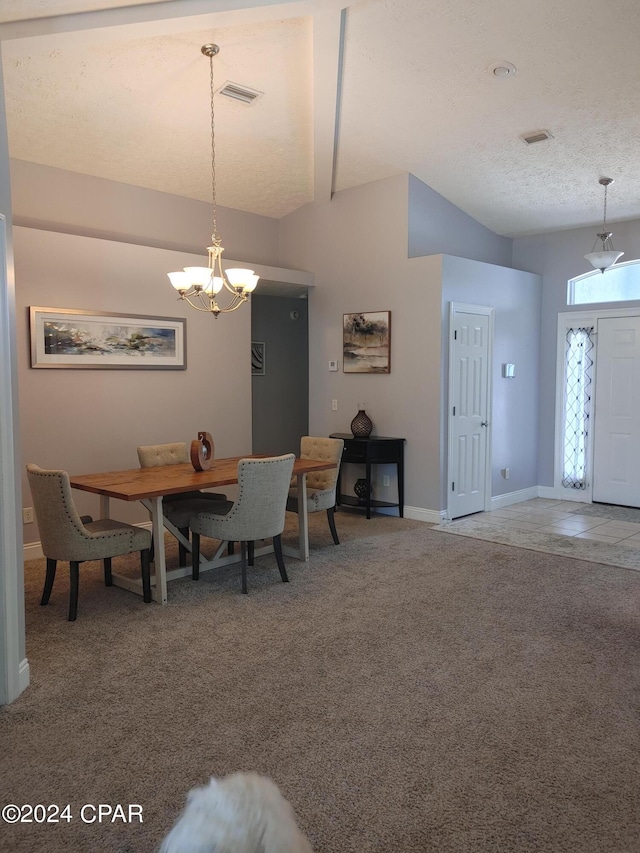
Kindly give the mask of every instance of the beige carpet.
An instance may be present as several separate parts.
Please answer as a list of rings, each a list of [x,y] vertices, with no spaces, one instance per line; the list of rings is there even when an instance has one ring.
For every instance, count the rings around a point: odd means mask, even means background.
[[[27,566],[27,633],[33,685],[16,703],[0,711],[0,774],[3,802],[71,804],[74,818],[70,824],[1,826],[0,847],[8,851],[109,851],[145,853],[155,850],[183,804],[186,790],[211,776],[248,768],[271,776],[290,799],[317,853],[471,853],[548,851],[574,853],[629,853],[640,849],[640,818],[637,801],[640,767],[639,574],[628,571],[435,532],[426,525],[391,518],[353,519],[342,512],[337,517],[344,544],[330,546],[323,518],[313,518],[311,562],[288,561],[291,584],[281,583],[272,557],[261,558],[249,575],[249,596],[240,595],[237,568],[172,582],[168,606],[148,605],[124,590],[103,587],[98,564],[83,566],[78,621],[66,622],[68,584],[62,571],[48,608],[38,607],[44,568],[38,561]],[[77,817],[83,803],[141,803],[143,825],[83,824]]]

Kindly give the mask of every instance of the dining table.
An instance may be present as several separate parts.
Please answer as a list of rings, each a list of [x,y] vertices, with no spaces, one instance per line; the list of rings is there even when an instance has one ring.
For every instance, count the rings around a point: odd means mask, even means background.
[[[241,459],[265,458],[265,454],[213,459],[208,470],[196,471],[190,463],[70,476],[71,488],[100,495],[100,518],[110,518],[110,501],[114,499],[128,502],[139,501],[150,511],[152,524],[154,551],[154,575],[152,579],[152,599],[163,605],[167,603],[167,581],[191,574],[191,566],[177,567],[167,571],[164,535],[165,528],[191,552],[191,543],[163,515],[163,499],[172,495],[198,490],[214,489],[238,484],[238,463]],[[306,474],[336,468],[335,462],[295,458],[292,474],[296,477],[298,496],[298,548],[283,544],[283,554],[304,561],[309,561],[309,549]],[[227,543],[221,542],[213,556],[200,564],[200,572],[240,561],[239,553],[225,553]],[[141,580],[113,572],[113,584],[142,595]],[[272,544],[254,548],[256,556],[272,552]]]

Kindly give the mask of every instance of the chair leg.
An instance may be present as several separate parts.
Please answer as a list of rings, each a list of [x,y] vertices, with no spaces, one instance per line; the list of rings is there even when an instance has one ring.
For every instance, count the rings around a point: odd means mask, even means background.
[[[187,558],[187,550],[183,544],[180,542],[178,543],[179,557],[179,566],[182,567],[186,566]],[[189,538],[189,527],[184,528],[179,528],[179,532],[187,539]]]
[[[79,561],[70,561],[70,597],[68,621],[76,621],[77,612],[79,587]]]
[[[44,605],[48,604],[55,579],[57,561],[52,559],[47,558],[46,564],[47,563],[45,583],[40,605]]]
[[[143,591],[143,599],[145,603],[150,603],[152,600],[151,591],[150,568],[150,549],[142,549],[140,553],[141,561],[141,571]]]
[[[153,536],[153,530],[152,533],[152,539],[150,549],[150,562],[154,562],[155,552]]]
[[[289,582],[284,563],[282,550],[281,535],[273,536],[273,543],[276,559],[280,573],[283,582]]]
[[[334,507],[330,507],[332,508],[327,509],[327,515],[329,526],[333,540],[336,545],[340,544],[335,524],[334,511]]]
[[[192,580],[197,581],[200,577],[200,534],[192,532]]]
[[[104,564],[104,578],[105,586],[109,587],[113,585],[112,574],[112,558],[104,558],[103,562]]]
[[[255,562],[255,542],[250,540],[247,544],[248,558],[248,562],[249,566],[254,566]]]
[[[247,543],[243,541],[240,543],[241,549],[241,578],[242,594],[248,594],[247,583]]]

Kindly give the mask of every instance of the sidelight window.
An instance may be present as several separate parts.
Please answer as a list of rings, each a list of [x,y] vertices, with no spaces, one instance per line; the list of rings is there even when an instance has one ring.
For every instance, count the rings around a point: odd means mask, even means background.
[[[594,327],[568,328],[566,334],[565,361],[565,378],[563,440],[563,468],[562,483],[563,487],[583,490],[587,488],[587,452],[591,406],[591,392],[593,360],[592,356]]]

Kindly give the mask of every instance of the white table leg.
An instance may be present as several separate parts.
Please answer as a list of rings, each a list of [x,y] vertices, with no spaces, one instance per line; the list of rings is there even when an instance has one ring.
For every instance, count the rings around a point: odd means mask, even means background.
[[[100,500],[100,518],[109,518],[110,506],[110,500],[108,496],[100,495],[99,502]]]
[[[164,531],[162,501],[162,496],[158,496],[150,500],[153,530],[154,550],[155,588],[155,600],[159,603],[163,605],[167,603],[167,591],[166,558],[164,544]]]

